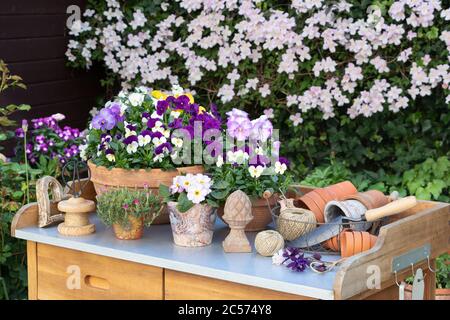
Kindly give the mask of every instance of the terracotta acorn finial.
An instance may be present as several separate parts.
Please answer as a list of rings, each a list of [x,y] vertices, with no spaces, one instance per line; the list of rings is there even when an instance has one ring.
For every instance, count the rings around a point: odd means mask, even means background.
[[[231,230],[229,234],[222,244],[225,252],[251,252],[251,247],[244,230],[246,225],[253,219],[252,206],[250,199],[244,192],[237,190],[228,197],[225,204],[223,218],[228,224]]]

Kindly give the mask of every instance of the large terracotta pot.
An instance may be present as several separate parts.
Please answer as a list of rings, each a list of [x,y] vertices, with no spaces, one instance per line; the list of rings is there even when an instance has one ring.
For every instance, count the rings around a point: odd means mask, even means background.
[[[93,182],[96,193],[99,195],[111,188],[118,187],[126,187],[143,189],[146,184],[154,193],[158,193],[160,183],[169,186],[173,183],[173,178],[178,175],[190,173],[195,174],[204,172],[204,168],[200,165],[176,168],[176,170],[164,171],[160,169],[152,169],[148,170],[142,169],[127,169],[117,168],[109,169],[105,167],[96,165],[90,161],[87,162],[91,172],[91,181]],[[168,212],[165,208],[158,217],[153,222],[153,224],[169,224],[169,217]]]
[[[268,199],[270,205],[269,209],[266,199],[262,198],[250,198],[252,203],[252,210],[253,218],[251,222],[246,225],[245,231],[253,232],[258,231],[265,230],[268,224],[272,223],[272,216],[270,208],[274,207],[277,204],[278,196],[274,195]],[[222,218],[224,214],[224,206],[220,206],[218,210],[218,215],[223,222],[227,224]]]
[[[144,229],[144,219],[135,217],[131,215],[128,218],[128,223],[124,226],[117,224],[113,224],[113,230],[115,235],[118,239],[125,240],[134,240],[139,239],[142,237]]]
[[[435,300],[450,300],[450,289],[444,289],[436,288],[435,291]],[[405,288],[405,300],[412,300],[412,285],[408,284],[407,284]]]
[[[168,207],[174,242],[176,245],[188,247],[196,247],[205,246],[211,244],[213,234],[216,215],[216,209],[206,204],[195,204],[192,208],[185,212],[180,212],[177,208],[177,202],[169,202]]]

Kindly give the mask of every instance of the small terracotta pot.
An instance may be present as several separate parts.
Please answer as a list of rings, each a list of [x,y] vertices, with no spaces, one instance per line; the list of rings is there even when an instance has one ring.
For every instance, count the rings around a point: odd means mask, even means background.
[[[389,198],[386,196],[381,192],[377,190],[370,190],[365,192],[349,195],[343,198],[343,200],[357,200],[363,204],[367,209],[371,209],[378,208],[385,205],[389,203]]]
[[[377,237],[367,232],[361,231],[346,231],[341,234],[340,243],[340,251],[342,257],[349,257],[371,249],[376,243]]]
[[[324,242],[323,243],[322,245],[326,248],[336,252],[340,251],[340,240],[344,232],[351,231],[350,229],[344,229],[340,234]]]
[[[134,240],[139,239],[142,237],[144,230],[144,220],[142,216],[138,218],[131,215],[128,215],[128,224],[124,226],[117,224],[113,224],[113,230],[116,237],[121,240]]]
[[[302,208],[311,210],[314,214],[316,218],[317,222],[321,223],[324,222],[323,210],[321,210],[314,200],[309,194],[314,191],[311,191],[300,198],[296,201],[296,205]]]
[[[187,247],[197,247],[211,245],[214,230],[214,226],[216,215],[216,209],[206,204],[195,204],[192,208],[185,212],[180,212],[177,208],[177,202],[169,202],[168,207],[170,220],[174,242],[177,245]]]
[[[435,292],[435,300],[450,300],[450,289],[445,289],[437,288]]]
[[[267,203],[267,200],[263,198],[251,198],[252,206],[252,210],[253,218],[251,222],[245,227],[245,231],[253,232],[265,230],[268,224],[272,223],[272,215]],[[278,195],[272,195],[268,200],[271,208],[275,207],[278,200]],[[217,211],[219,217],[224,223],[228,225],[226,221],[223,220],[224,206],[220,206]]]
[[[357,190],[355,186],[349,181],[345,181],[326,187],[327,190],[332,192],[338,196],[338,200],[340,200],[346,196],[357,193]]]
[[[315,214],[317,222],[322,223],[325,221],[324,211],[327,203],[333,200],[339,200],[346,196],[348,196],[357,192],[356,188],[354,187],[352,183],[348,181],[345,181],[340,183],[323,188],[319,188],[309,192],[304,195],[296,200],[296,205],[302,208],[311,210]]]
[[[109,169],[105,167],[96,165],[90,161],[88,161],[88,165],[91,172],[91,180],[93,183],[97,195],[100,195],[111,188],[124,187],[143,189],[145,184],[153,193],[158,194],[160,184],[170,186],[174,177],[178,175],[190,173],[195,174],[204,172],[204,167],[199,165],[195,166],[180,167],[174,170],[150,169],[151,170],[141,169],[131,169],[115,168]],[[154,220],[152,224],[169,224],[169,217],[168,212],[165,208],[158,217]]]

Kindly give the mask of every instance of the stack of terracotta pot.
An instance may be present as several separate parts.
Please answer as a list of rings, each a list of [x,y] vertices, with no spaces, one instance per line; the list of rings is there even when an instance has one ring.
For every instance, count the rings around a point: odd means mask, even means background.
[[[299,207],[311,210],[314,214],[318,223],[321,223],[325,222],[324,215],[324,210],[325,206],[329,201],[336,200],[341,200],[348,196],[356,194],[357,190],[355,186],[349,181],[345,181],[323,188],[319,188],[307,193],[301,197],[296,200],[296,205]]]
[[[325,207],[328,202],[333,201],[338,201],[345,207],[345,200],[358,200],[367,210],[377,208],[385,205],[389,202],[389,198],[385,196],[382,192],[375,190],[371,190],[366,192],[358,193],[356,188],[349,180],[322,188],[316,189],[296,199],[296,206],[311,210],[314,214],[318,223],[325,223],[327,219],[325,217]],[[377,239],[377,237],[365,231],[355,231],[346,229],[338,235],[324,242],[322,246],[334,251],[340,251],[342,257],[348,257],[368,250],[374,246]]]

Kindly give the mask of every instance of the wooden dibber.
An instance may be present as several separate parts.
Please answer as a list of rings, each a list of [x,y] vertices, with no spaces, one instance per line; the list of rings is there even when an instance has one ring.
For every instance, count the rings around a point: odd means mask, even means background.
[[[91,200],[87,200],[81,197],[77,198],[73,197],[69,199],[62,201],[58,203],[58,210],[65,212],[65,221],[58,225],[58,232],[63,235],[70,236],[78,236],[87,235],[95,232],[95,225],[90,223],[88,217],[89,213],[95,211],[95,202]]]
[[[224,213],[223,218],[228,224],[230,228],[230,233],[222,243],[224,251],[229,253],[234,252],[240,252],[244,253],[253,251],[251,247],[244,230],[247,224],[253,219],[251,202],[249,198],[244,192],[237,190],[231,194],[227,199],[224,208]]]

